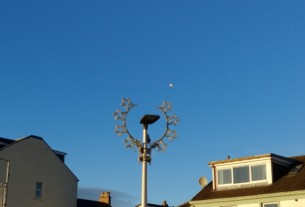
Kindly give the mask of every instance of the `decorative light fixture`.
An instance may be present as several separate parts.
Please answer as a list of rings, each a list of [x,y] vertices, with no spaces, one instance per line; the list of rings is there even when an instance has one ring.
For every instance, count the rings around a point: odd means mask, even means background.
[[[147,207],[147,162],[151,164],[151,153],[152,149],[156,148],[160,151],[165,151],[168,145],[163,138],[167,138],[170,142],[177,137],[176,131],[169,128],[173,125],[175,126],[179,123],[179,118],[174,114],[170,114],[172,107],[170,102],[165,102],[158,108],[162,113],[166,121],[166,125],[165,130],[163,134],[160,138],[155,141],[151,141],[149,136],[147,132],[148,128],[148,125],[152,124],[157,121],[160,117],[159,115],[155,115],[149,114],[144,115],[140,122],[143,126],[143,142],[132,136],[127,127],[127,118],[128,114],[136,105],[132,103],[129,98],[123,98],[121,105],[125,110],[117,109],[113,114],[117,123],[115,126],[115,132],[120,138],[124,133],[128,136],[124,139],[125,147],[128,148],[137,148],[139,152],[139,161],[142,162],[142,198],[141,207]]]

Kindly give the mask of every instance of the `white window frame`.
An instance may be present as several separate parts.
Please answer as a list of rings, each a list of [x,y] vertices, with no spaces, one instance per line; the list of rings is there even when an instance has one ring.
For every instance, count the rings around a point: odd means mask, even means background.
[[[275,204],[278,205],[275,207],[279,207],[279,203],[277,202],[273,202],[269,203],[262,203],[262,207],[269,207],[266,205],[270,205]]]
[[[232,184],[240,184],[247,183],[251,182],[251,171],[250,173],[251,169],[251,166],[247,165],[243,165],[245,166],[236,166],[232,167]],[[240,169],[243,168],[247,169],[248,173],[248,178],[247,176],[248,181],[240,182],[242,181],[238,182],[236,181],[237,179],[235,181],[234,177],[235,179],[235,169]]]
[[[254,164],[249,164],[235,165],[228,167],[220,167],[217,169],[216,167],[216,180],[217,186],[221,187],[232,186],[237,186],[247,184],[251,184],[264,183],[268,181],[267,168],[267,163],[252,163]],[[239,168],[241,167],[248,167],[249,169],[249,181],[247,182],[234,183],[234,176],[233,169],[235,168]],[[263,166],[261,165],[265,166],[265,172],[266,174],[265,179],[259,180],[252,181],[252,167],[259,166]],[[231,170],[231,183],[221,184],[220,185],[218,175],[219,171],[223,171],[221,170]]]
[[[217,171],[217,183],[219,183],[219,177],[220,179],[219,172],[222,171],[229,171],[230,172],[230,176],[227,177],[230,177],[230,181],[231,181],[230,183],[225,183],[223,182],[225,181],[221,181],[224,183],[218,184],[221,185],[231,185],[232,183],[232,171],[232,170],[228,168],[226,169],[222,169]],[[224,175],[221,177],[225,177],[224,174],[226,173],[221,173]]]
[[[250,172],[250,178],[251,182],[262,181],[268,180],[267,179],[268,175],[267,174],[267,165],[265,164],[254,164],[249,166]],[[264,166],[265,168],[265,178],[264,179],[256,180],[253,181],[252,171],[252,167],[257,167],[258,166]]]

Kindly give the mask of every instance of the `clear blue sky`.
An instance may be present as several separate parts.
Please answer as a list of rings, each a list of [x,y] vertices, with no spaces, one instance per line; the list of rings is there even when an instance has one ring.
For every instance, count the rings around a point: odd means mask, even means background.
[[[122,97],[128,97],[139,106],[130,113],[129,127],[135,136],[141,136],[140,116],[145,113],[158,113],[156,106],[161,105],[163,100],[172,102],[174,110],[181,120],[177,130],[179,138],[170,143],[167,152],[153,152],[152,164],[149,168],[148,202],[161,204],[163,200],[175,206],[192,198],[201,188],[198,183],[199,177],[206,176],[211,180],[211,171],[207,165],[208,161],[224,159],[229,155],[236,157],[268,153],[275,153],[285,156],[305,154],[305,0],[259,0],[197,0],[191,1],[169,0],[164,1],[102,0],[81,1],[77,0],[32,0],[28,1],[14,0],[1,0],[0,8],[0,136],[14,139],[33,134],[43,137],[52,148],[67,152],[67,164],[80,180],[79,185],[82,197],[97,199],[96,191],[111,190],[116,207],[133,206],[140,202],[141,180],[141,166],[137,161],[137,153],[124,148],[123,140],[114,133],[115,122],[112,114],[120,105]],[[150,128],[152,134],[158,134],[160,125]],[[175,83],[171,89],[168,83]]]

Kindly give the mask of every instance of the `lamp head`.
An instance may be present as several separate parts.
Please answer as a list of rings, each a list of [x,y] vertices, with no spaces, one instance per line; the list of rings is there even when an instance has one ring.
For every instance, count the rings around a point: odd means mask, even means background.
[[[159,115],[155,115],[147,114],[143,116],[140,122],[140,124],[147,125],[152,124],[157,121],[160,117]]]

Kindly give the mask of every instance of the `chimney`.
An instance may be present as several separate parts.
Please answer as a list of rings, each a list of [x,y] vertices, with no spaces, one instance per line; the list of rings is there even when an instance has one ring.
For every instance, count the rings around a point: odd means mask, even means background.
[[[100,195],[99,200],[99,202],[105,203],[111,205],[111,199],[110,192],[104,192]]]

